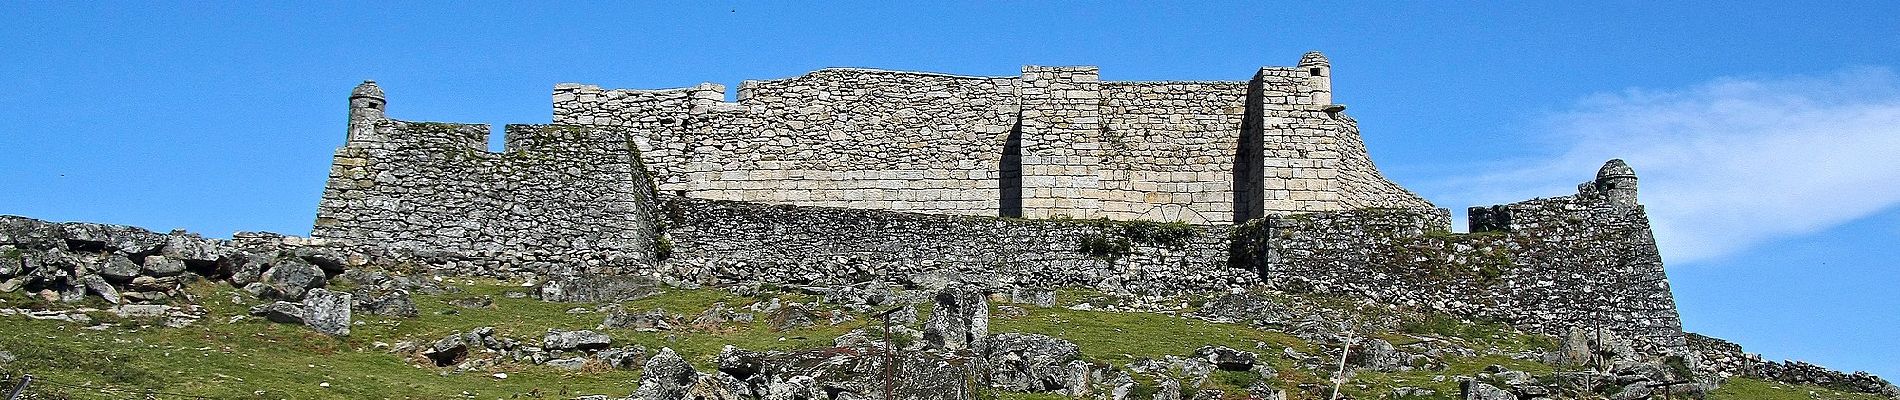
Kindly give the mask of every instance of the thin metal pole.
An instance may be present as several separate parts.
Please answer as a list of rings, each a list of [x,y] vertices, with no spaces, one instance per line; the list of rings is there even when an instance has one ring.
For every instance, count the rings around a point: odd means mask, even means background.
[[[14,386],[6,400],[17,400],[22,393],[29,385],[33,378],[31,374],[24,374],[21,381],[15,388]]]
[[[885,400],[893,400],[894,396],[892,385],[895,353],[891,335],[890,320],[891,322],[891,313],[887,312],[883,315],[884,340],[886,345],[884,387],[885,385]]]
[[[1345,346],[1342,351],[1342,355],[1340,359],[1339,368],[1334,379],[1334,384],[1331,400],[1337,400],[1338,398],[1340,389],[1345,379],[1344,370],[1353,340],[1348,332],[1348,336],[1345,341]]]

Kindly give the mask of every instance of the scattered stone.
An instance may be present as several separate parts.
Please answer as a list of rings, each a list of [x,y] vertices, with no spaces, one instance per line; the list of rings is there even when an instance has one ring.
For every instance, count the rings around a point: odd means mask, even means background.
[[[618,305],[608,305],[607,310],[607,315],[599,327],[603,329],[610,328],[618,328],[633,329],[639,331],[656,331],[673,329],[674,318],[663,309],[656,309],[641,313],[631,313],[625,310]]]
[[[585,364],[587,360],[584,358],[562,358],[544,361],[543,365],[566,370],[577,370],[582,368]]]
[[[1020,392],[1033,392],[1056,391],[1082,387],[1087,381],[1075,381],[1068,368],[1071,362],[1080,359],[1079,348],[1072,342],[1038,334],[1012,333],[1000,333],[986,339],[984,343],[984,359],[988,365],[990,385],[995,388]]]
[[[99,267],[98,274],[113,281],[122,282],[127,281],[140,275],[142,268],[130,259],[124,255],[115,253],[105,256],[105,262]]]
[[[605,364],[616,369],[629,370],[637,369],[643,366],[648,349],[635,345],[603,349],[595,353],[595,358]]]
[[[326,277],[320,268],[299,258],[291,257],[276,257],[269,260],[272,264],[261,276],[259,282],[265,286],[259,297],[289,300],[302,299],[308,290],[323,287],[326,283]]]
[[[1215,365],[1218,369],[1232,371],[1246,371],[1252,369],[1255,364],[1259,362],[1258,355],[1254,353],[1235,349],[1224,346],[1204,346],[1199,348],[1193,353],[1192,357],[1204,360]]]
[[[1461,383],[1461,394],[1460,399],[1465,400],[1517,400],[1518,398],[1509,392],[1488,384],[1471,380],[1467,380]]]
[[[649,278],[637,276],[594,275],[584,276],[562,276],[543,282],[532,295],[540,300],[559,302],[582,302],[607,303],[629,301],[647,297],[659,293],[659,283]]]
[[[549,350],[596,350],[608,347],[611,343],[611,338],[604,334],[588,330],[564,331],[550,328],[544,336],[542,348]]]
[[[145,262],[142,268],[142,273],[149,276],[156,277],[167,277],[179,275],[185,271],[188,266],[184,261],[160,255],[153,255],[145,258]]]
[[[464,297],[447,300],[447,303],[454,306],[467,309],[488,309],[493,307],[493,301],[492,297],[484,296],[473,296],[471,297]]]
[[[299,324],[304,322],[306,311],[302,304],[283,301],[274,302],[253,307],[248,312],[253,316],[259,316],[276,323]]]
[[[371,297],[352,297],[357,299],[354,308],[370,314],[406,318],[412,318],[419,315],[419,311],[407,290],[393,290]],[[356,293],[355,296],[363,296],[365,293]]]
[[[433,343],[428,349],[423,352],[424,356],[432,361],[437,367],[445,367],[455,365],[465,361],[469,350],[469,342],[465,336],[459,333],[447,336]]]
[[[318,288],[308,290],[304,300],[305,313],[304,324],[319,332],[334,336],[348,336],[350,332],[352,302],[350,293],[337,292]]]
[[[821,317],[807,308],[801,303],[791,303],[765,314],[767,325],[774,331],[784,331],[815,326],[817,320]]]
[[[97,275],[86,275],[80,279],[88,291],[99,295],[109,303],[118,304],[124,302],[117,290],[105,279]]]
[[[693,382],[696,373],[690,364],[669,347],[663,347],[646,363],[641,372],[641,381],[630,399],[647,400],[676,400],[684,398],[686,390]]]
[[[955,351],[971,348],[973,344],[982,340],[988,334],[989,306],[986,296],[979,290],[966,286],[959,285],[946,288],[935,296],[935,307],[929,321],[924,325],[924,338],[927,346],[936,349]]]
[[[1353,354],[1348,356],[1348,363],[1354,367],[1384,372],[1395,372],[1410,369],[1409,361],[1410,355],[1400,351],[1389,342],[1376,338],[1366,338],[1357,346],[1353,347]]]
[[[174,308],[164,305],[152,305],[128,304],[118,306],[113,308],[112,312],[120,318],[160,318],[167,317]]]

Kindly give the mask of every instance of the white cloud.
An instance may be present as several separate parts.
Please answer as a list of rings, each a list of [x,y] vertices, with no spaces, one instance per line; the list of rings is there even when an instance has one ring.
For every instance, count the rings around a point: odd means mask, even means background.
[[[1673,263],[1712,260],[1772,239],[1816,232],[1900,205],[1900,79],[1888,68],[1855,68],[1828,75],[1762,79],[1726,78],[1683,89],[1661,90],[1636,89],[1587,97],[1568,110],[1547,115],[1542,125],[1558,156],[1537,160],[1503,161],[1486,169],[1503,172],[1436,183],[1428,186],[1451,197],[1445,204],[1495,204],[1570,193],[1606,159],[1624,158],[1639,174],[1639,197],[1651,216],[1665,258]]]

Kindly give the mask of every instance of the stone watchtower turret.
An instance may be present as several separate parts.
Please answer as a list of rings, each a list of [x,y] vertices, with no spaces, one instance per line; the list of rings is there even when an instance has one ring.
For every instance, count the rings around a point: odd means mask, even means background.
[[[1329,59],[1318,51],[1311,51],[1304,54],[1298,64],[1298,68],[1304,72],[1313,90],[1312,96],[1315,104],[1324,106],[1332,104],[1330,78],[1331,74]]]
[[[349,141],[370,140],[374,133],[376,124],[385,119],[385,108],[386,102],[383,90],[372,80],[366,80],[352,90],[349,100]]]
[[[1619,207],[1633,207],[1637,205],[1637,178],[1632,168],[1621,159],[1610,159],[1599,170],[1594,181],[1595,189],[1601,196],[1612,204]]]

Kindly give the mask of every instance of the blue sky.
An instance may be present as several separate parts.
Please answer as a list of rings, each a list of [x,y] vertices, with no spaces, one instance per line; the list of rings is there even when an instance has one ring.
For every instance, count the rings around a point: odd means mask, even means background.
[[[377,79],[388,92],[393,118],[492,123],[547,122],[551,87],[560,81],[646,89],[785,77],[824,67],[853,66],[984,75],[1016,75],[1021,65],[1099,65],[1104,80],[1242,80],[1261,65],[1292,65],[1305,50],[1324,50],[1334,63],[1335,101],[1350,105],[1376,161],[1388,176],[1448,209],[1567,194],[1606,158],[1626,157],[1643,179],[1642,197],[1655,221],[1686,328],[1741,343],[1751,352],[1900,377],[1900,156],[1900,2],[1721,2],[1722,6],[1640,1],[1445,5],[1374,2],[1196,3],[1192,5],[1063,2],[887,5],[883,2],[497,5],[485,3],[328,3],[306,8],[283,3],[165,4],[0,3],[0,172],[0,213],[56,220],[97,221],[225,235],[242,229],[307,234],[332,152],[344,139],[347,91],[361,79]]]

